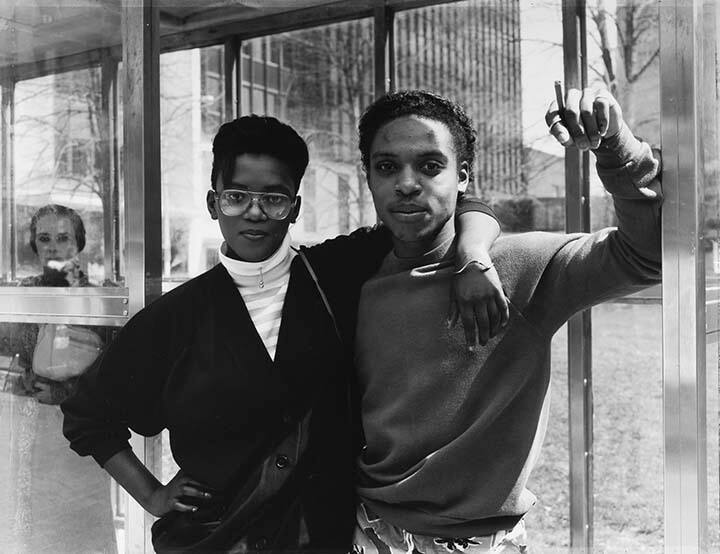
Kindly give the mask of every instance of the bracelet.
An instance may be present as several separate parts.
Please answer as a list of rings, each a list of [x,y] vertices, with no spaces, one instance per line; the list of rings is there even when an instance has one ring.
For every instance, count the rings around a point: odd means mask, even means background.
[[[484,264],[478,260],[470,260],[463,265],[459,270],[455,271],[455,275],[463,273],[471,264],[477,264],[481,272],[484,273],[488,271],[494,267],[494,263],[491,262],[488,266]]]

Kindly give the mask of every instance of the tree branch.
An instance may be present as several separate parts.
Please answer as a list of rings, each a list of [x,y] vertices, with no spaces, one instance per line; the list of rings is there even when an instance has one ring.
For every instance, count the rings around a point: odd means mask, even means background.
[[[632,83],[636,82],[639,78],[652,64],[659,54],[659,47],[653,53],[638,71],[632,75],[628,75],[628,82]]]

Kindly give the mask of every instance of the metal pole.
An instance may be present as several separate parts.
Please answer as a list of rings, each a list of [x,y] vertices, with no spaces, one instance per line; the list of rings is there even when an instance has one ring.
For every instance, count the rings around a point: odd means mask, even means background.
[[[705,263],[701,239],[703,206],[702,113],[701,101],[703,64],[702,37],[702,0],[668,0],[660,4],[661,137],[663,153],[663,280],[662,284],[663,320],[664,497],[665,553],[686,553],[706,552],[707,540],[706,407],[705,296]]]
[[[221,123],[239,117],[239,112],[233,113],[237,105],[237,98],[236,93],[239,97],[239,89],[235,90],[236,79],[233,78],[233,72],[237,71],[239,59],[239,48],[238,50],[239,41],[235,36],[225,41],[223,50],[224,68],[224,115]]]
[[[126,205],[130,208],[125,210],[127,284],[129,289],[129,306],[130,316],[161,295],[162,256],[161,231],[160,145],[159,58],[159,10],[152,0],[123,0],[121,21],[123,57],[124,180]],[[134,500],[129,502],[127,539],[128,551],[135,552],[151,551],[148,539],[151,519]],[[141,437],[133,436],[131,443],[137,455],[151,471],[156,469],[155,450],[152,439],[144,442]]]
[[[250,74],[246,75],[243,66],[243,58],[242,51],[243,43],[239,38],[236,43],[236,57],[237,61],[236,70],[236,78],[235,87],[236,91],[235,104],[235,117],[238,118],[242,116],[244,112],[250,114],[249,107],[242,104],[243,81],[250,79]],[[249,60],[248,67],[253,63],[251,57]],[[251,93],[249,91],[248,97],[249,99]],[[250,101],[248,100],[248,105]]]
[[[395,89],[394,60],[393,27],[394,14],[384,6],[379,6],[374,9],[374,62],[375,84],[375,97],[377,98]]]
[[[2,277],[7,281],[16,279],[15,226],[14,161],[14,108],[15,84],[12,80],[1,85],[2,99],[0,105],[0,178],[2,179],[0,191],[1,205],[0,221],[2,225],[0,229],[0,253],[2,261],[0,268]]]
[[[116,177],[115,154],[117,147],[117,134],[115,114],[116,108],[115,104],[118,66],[117,60],[109,57],[104,58],[100,68],[101,74],[101,118],[99,125],[101,140],[100,148],[102,155],[101,178],[103,213],[104,274],[107,279],[114,279],[116,274],[115,258],[117,251],[115,247],[117,239],[115,235],[116,229],[116,215],[117,205],[114,201],[116,190]]]
[[[592,377],[591,310],[585,310],[568,321],[568,372],[570,487],[570,541],[573,552],[590,552],[593,544],[593,474]],[[585,88],[587,81],[585,14],[585,0],[563,0],[562,13],[565,88]],[[566,232],[590,232],[589,203],[589,158],[587,152],[582,153],[573,147],[565,151]]]

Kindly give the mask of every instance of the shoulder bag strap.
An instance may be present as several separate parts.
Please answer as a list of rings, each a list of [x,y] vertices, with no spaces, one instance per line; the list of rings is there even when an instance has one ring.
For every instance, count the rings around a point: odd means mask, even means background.
[[[357,384],[354,376],[350,381],[347,391],[347,401],[350,408],[350,425],[356,435],[360,445],[365,445],[365,437],[363,428],[359,418],[357,418],[353,415],[355,410],[359,412],[360,408],[356,390]],[[298,249],[293,248],[301,258],[315,284],[319,294],[332,321],[336,334],[341,346],[346,350],[344,342],[331,307],[314,271],[303,251],[302,247]]]
[[[298,249],[294,249],[303,262],[309,274],[313,280],[324,305],[331,319],[337,336],[341,344],[344,344],[337,322],[331,307],[327,298],[309,261],[304,253],[302,248]]]

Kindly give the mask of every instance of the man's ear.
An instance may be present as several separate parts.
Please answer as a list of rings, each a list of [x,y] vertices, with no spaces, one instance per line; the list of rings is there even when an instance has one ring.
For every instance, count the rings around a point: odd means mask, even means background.
[[[361,164],[361,170],[363,175],[365,179],[365,181],[364,185],[369,189],[370,189],[370,184],[369,173],[368,168],[364,165],[366,164]],[[360,183],[358,185],[362,186]]]
[[[288,218],[289,218],[290,223],[294,224],[299,216],[301,204],[301,196],[297,195],[295,200],[295,204]]]
[[[467,161],[461,161],[458,171],[458,192],[465,192],[469,184],[469,180],[470,174],[469,165]]]
[[[209,213],[210,213],[211,219],[216,220],[218,219],[218,216],[215,201],[215,190],[208,190],[206,197],[206,202]]]

